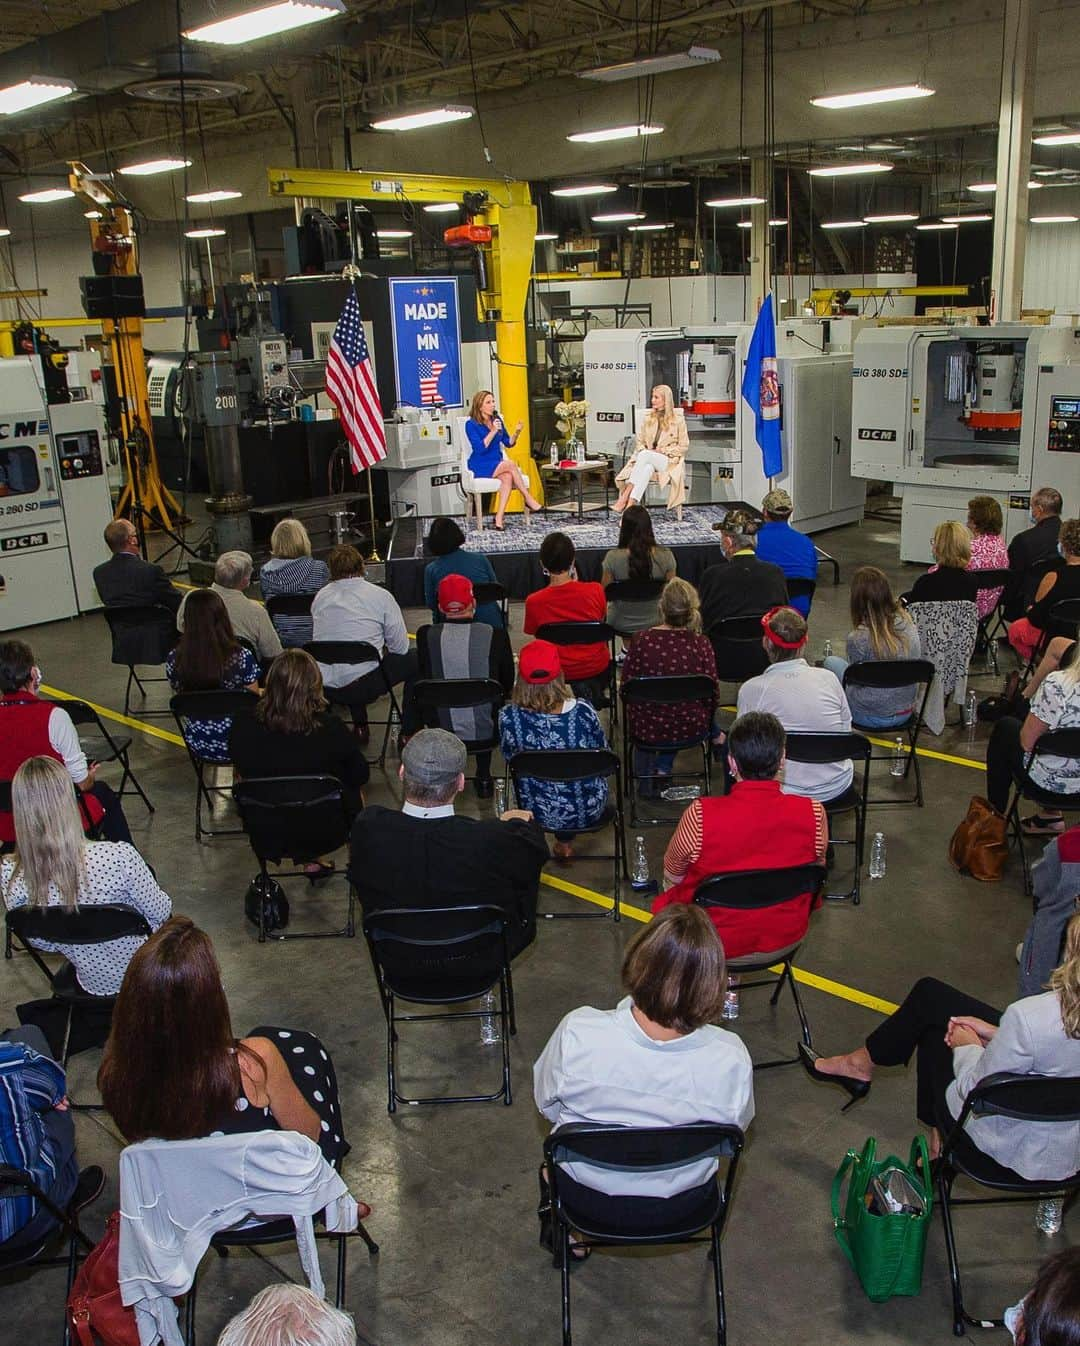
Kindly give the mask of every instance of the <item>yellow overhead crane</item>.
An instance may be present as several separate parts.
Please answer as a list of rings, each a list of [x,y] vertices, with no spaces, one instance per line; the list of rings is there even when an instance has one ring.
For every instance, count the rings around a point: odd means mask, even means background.
[[[486,285],[477,291],[478,318],[495,323],[500,413],[510,429],[521,419],[524,427],[516,447],[508,451],[523,470],[530,471],[530,436],[525,324],[525,309],[535,246],[536,214],[527,183],[513,180],[292,168],[267,170],[271,196],[371,201],[432,203],[472,195],[484,198],[472,217],[473,225],[490,226],[490,239],[477,244],[484,253]],[[532,469],[533,491],[539,496],[537,473]]]
[[[969,292],[969,285],[959,285],[917,286],[817,288],[810,291],[810,300],[813,304],[815,316],[820,317],[836,316],[839,312],[839,307],[846,303],[848,298],[881,297],[966,297]]]

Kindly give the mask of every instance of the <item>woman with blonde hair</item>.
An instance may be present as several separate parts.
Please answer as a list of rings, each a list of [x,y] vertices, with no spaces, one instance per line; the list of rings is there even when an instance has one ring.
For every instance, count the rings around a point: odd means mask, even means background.
[[[675,409],[671,387],[661,384],[653,387],[649,408],[638,430],[635,450],[616,477],[616,483],[623,487],[612,509],[619,514],[630,505],[640,503],[649,484],[655,479],[660,486],[668,488],[667,509],[675,511],[679,522],[685,497],[685,457],[689,447],[688,434],[682,409]]]
[[[918,629],[893,594],[887,576],[876,566],[861,566],[853,573],[850,585],[850,610],[853,627],[846,637],[846,658],[831,656],[824,660],[824,667],[832,671],[841,682],[849,665],[869,661],[885,661],[915,659],[921,656],[921,644]],[[851,685],[845,692],[854,722],[868,728],[892,727],[906,722],[911,716],[917,692],[916,685],[893,688],[880,688]]]
[[[966,1097],[982,1081],[997,1073],[1080,1076],[1080,917],[1076,915],[1067,926],[1062,963],[1052,972],[1046,992],[1015,1001],[1003,1013],[933,978],[918,981],[898,1009],[870,1033],[863,1046],[845,1055],[821,1058],[801,1043],[798,1048],[805,1067],[815,1080],[840,1084],[855,1100],[868,1094],[875,1066],[903,1066],[916,1054],[917,1116],[929,1130],[931,1158],[940,1152],[941,1134],[961,1112]],[[966,1123],[966,1134],[982,1153],[1030,1181],[1065,1179],[1080,1169],[1080,1122],[1043,1123],[999,1117],[974,1117]]]
[[[329,571],[325,562],[312,557],[310,537],[304,524],[296,518],[284,518],[277,523],[271,535],[271,557],[260,567],[258,579],[261,595],[265,601],[274,597],[314,594],[330,581]],[[312,622],[309,616],[283,614],[271,617],[284,647],[303,646],[312,640]]]
[[[511,493],[515,488],[522,493],[527,508],[532,511],[539,511],[543,506],[530,492],[521,469],[505,452],[515,446],[523,427],[523,422],[519,420],[512,435],[508,434],[496,411],[494,395],[490,390],[481,389],[472,398],[469,415],[465,428],[471,448],[468,464],[469,471],[479,478],[493,478],[499,481],[499,495],[495,518],[495,529],[503,530],[505,510]]]
[[[968,570],[972,554],[972,537],[965,525],[955,520],[947,520],[937,525],[932,536],[931,549],[935,562],[926,573],[917,579],[908,596],[909,603],[924,602],[977,601],[978,583],[976,573]]]
[[[171,901],[135,848],[126,842],[87,841],[69,775],[63,763],[43,756],[29,759],[18,768],[10,786],[16,837],[15,852],[0,859],[0,889],[7,910],[25,907],[61,907],[70,912],[102,904],[119,904],[140,912],[154,931],[171,915]],[[130,959],[146,939],[127,937],[93,945],[70,945],[34,940],[35,949],[63,955],[73,965],[78,986],[93,996],[117,995]]]

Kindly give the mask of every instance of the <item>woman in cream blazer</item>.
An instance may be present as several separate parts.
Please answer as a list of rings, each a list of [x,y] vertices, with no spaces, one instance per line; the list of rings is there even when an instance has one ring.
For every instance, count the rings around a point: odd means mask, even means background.
[[[612,509],[619,514],[630,504],[640,503],[647,487],[654,479],[668,488],[667,509],[676,511],[681,521],[681,507],[685,500],[685,458],[689,445],[684,416],[674,408],[672,389],[666,385],[657,385],[652,390],[650,411],[646,414],[638,431],[635,451],[616,477],[616,483],[623,487]]]

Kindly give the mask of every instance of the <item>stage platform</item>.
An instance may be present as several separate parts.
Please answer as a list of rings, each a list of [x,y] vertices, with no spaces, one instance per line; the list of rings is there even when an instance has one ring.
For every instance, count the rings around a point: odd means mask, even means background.
[[[559,530],[571,537],[575,545],[579,579],[599,581],[604,553],[617,545],[620,521],[616,514],[592,515],[580,524],[568,514],[540,512],[527,523],[521,514],[507,515],[505,530],[500,534],[489,520],[481,534],[472,526],[467,533],[466,550],[482,552],[489,557],[497,578],[513,599],[522,599],[545,584],[538,553],[545,534]],[[712,529],[738,501],[730,504],[685,506],[681,524],[664,509],[651,512],[657,543],[670,547],[675,555],[678,575],[696,585],[706,567],[722,558],[719,536]],[[387,565],[387,585],[403,608],[423,606],[423,571],[430,558],[424,551],[423,534],[415,521],[405,520],[396,527]]]

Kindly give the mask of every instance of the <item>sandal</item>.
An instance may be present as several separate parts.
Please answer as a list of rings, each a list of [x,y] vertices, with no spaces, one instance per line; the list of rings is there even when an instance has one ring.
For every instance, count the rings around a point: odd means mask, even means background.
[[[334,863],[313,862],[304,866],[304,872],[310,884],[314,885],[327,879],[335,873],[336,867]]]
[[[1053,817],[1036,813],[1020,821],[1021,832],[1027,835],[1059,835],[1065,831],[1064,819],[1060,817]]]
[[[571,843],[556,841],[553,844],[552,849],[554,858],[562,864],[569,864],[574,858],[574,854]]]

